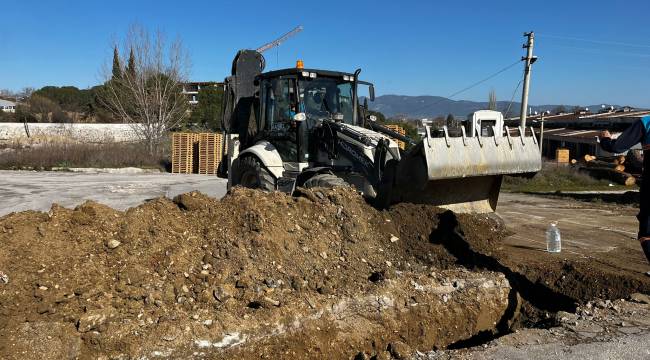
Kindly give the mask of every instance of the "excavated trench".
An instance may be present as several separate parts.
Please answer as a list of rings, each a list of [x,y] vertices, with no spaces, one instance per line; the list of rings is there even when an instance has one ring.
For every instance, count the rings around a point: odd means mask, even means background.
[[[406,358],[414,351],[467,347],[481,344],[520,327],[552,327],[556,311],[574,312],[576,305],[596,297],[611,298],[650,290],[650,284],[636,279],[617,278],[573,263],[539,268],[520,266],[499,247],[507,231],[497,220],[483,216],[458,215],[429,206],[402,204],[381,211],[368,206],[359,195],[349,189],[303,190],[296,196],[236,189],[219,201],[197,193],[183,194],[172,201],[160,198],[123,212],[90,202],[71,210],[54,205],[50,213],[26,212],[0,217],[0,269],[9,281],[0,285],[0,358],[38,359],[47,354],[51,358],[319,358]]]

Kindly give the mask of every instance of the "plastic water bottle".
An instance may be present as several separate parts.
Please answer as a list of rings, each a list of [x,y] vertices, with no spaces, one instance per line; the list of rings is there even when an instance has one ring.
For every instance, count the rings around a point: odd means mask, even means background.
[[[546,232],[547,251],[553,253],[557,253],[561,252],[561,236],[559,228],[557,226],[557,222],[552,222],[548,228]]]

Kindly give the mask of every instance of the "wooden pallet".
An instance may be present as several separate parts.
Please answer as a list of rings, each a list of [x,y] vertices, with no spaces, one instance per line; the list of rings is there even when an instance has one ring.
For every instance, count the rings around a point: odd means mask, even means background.
[[[193,172],[194,164],[194,144],[196,141],[196,134],[192,133],[172,133],[172,173],[186,174],[190,174]]]
[[[198,136],[198,174],[208,174],[212,175],[216,174],[220,162],[222,158],[222,146],[223,142],[222,138],[222,134],[212,133],[200,133]]]
[[[396,132],[401,135],[405,136],[406,132],[405,132],[404,128],[399,125],[393,124],[388,124],[390,125],[385,125],[385,127],[391,130]],[[406,145],[403,141],[396,139],[392,140],[396,141],[400,149],[404,150]]]

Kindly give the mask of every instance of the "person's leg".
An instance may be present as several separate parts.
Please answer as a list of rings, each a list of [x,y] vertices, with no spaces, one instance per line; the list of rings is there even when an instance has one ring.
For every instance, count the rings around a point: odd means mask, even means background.
[[[637,217],[639,221],[639,230],[638,237],[640,244],[647,259],[650,263],[650,192],[647,185],[646,187],[644,182],[642,183],[640,191],[640,211]]]

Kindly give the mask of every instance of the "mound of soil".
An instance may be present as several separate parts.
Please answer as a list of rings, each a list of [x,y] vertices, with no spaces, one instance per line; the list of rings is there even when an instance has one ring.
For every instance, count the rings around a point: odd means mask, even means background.
[[[510,286],[502,274],[441,269],[453,267],[454,258],[445,252],[443,245],[430,242],[428,237],[436,227],[438,208],[401,205],[386,213],[373,209],[352,189],[303,191],[300,197],[237,188],[220,201],[195,192],[181,195],[171,201],[162,197],[123,212],[89,201],[72,210],[53,205],[49,213],[27,211],[0,218],[0,268],[9,282],[0,285],[0,353],[3,358],[38,358],[49,352],[54,357],[95,357],[190,356],[195,353],[226,357],[289,357],[299,353],[347,358],[362,350],[370,354],[388,349],[389,342],[399,339],[413,346],[440,347],[494,328],[507,311]],[[287,340],[273,339],[292,328],[299,329]],[[335,356],[330,354],[332,346],[338,349]],[[259,346],[236,346],[245,342]]]
[[[29,211],[0,217],[0,357],[6,358],[99,358],[207,357],[212,358],[284,358],[307,357],[349,358],[355,355],[399,358],[411,349],[426,351],[434,348],[457,347],[509,331],[523,303],[524,320],[535,323],[552,312],[574,310],[576,303],[598,296],[636,292],[648,284],[614,277],[606,281],[606,274],[577,263],[525,266],[509,256],[501,241],[509,232],[496,217],[481,215],[458,215],[427,205],[400,204],[382,212],[368,205],[359,194],[349,188],[302,190],[298,197],[236,188],[220,201],[195,192],[177,196],[173,201],[161,197],[123,212],[89,201],[72,210],[53,205],[48,213]]]

